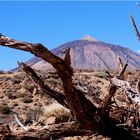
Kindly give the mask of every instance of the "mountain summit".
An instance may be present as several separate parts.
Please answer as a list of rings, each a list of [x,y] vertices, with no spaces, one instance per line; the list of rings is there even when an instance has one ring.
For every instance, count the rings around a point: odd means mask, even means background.
[[[76,40],[69,42],[66,43],[52,50],[52,51],[54,54],[63,58],[65,54],[64,55],[64,50],[68,48],[71,48],[70,52],[71,56],[71,60],[73,68],[76,69],[96,70],[117,70],[119,69],[119,65],[118,58],[119,57],[122,59],[123,63],[127,63],[125,62],[128,61],[128,68],[126,69],[133,70],[140,70],[140,56],[129,49],[118,45],[115,45],[95,40],[95,39],[88,35],[85,36],[85,37],[80,40]],[[35,57],[31,59],[26,63],[28,64],[34,68],[39,69],[46,71],[48,69],[52,68],[50,64],[47,63],[41,59],[36,57]]]
[[[92,41],[98,41],[96,39],[89,35],[84,35],[86,36],[83,36],[81,40]]]

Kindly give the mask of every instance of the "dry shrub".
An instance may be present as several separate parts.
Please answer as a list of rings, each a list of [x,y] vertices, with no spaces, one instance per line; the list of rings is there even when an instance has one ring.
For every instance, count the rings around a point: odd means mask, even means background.
[[[4,74],[6,73],[2,70],[0,70],[0,74]]]
[[[23,97],[22,100],[24,103],[32,103],[33,101],[31,97],[27,95]]]
[[[25,74],[22,72],[17,72],[19,73],[14,73],[13,78],[17,79],[22,82],[25,78]]]
[[[0,113],[3,114],[9,114],[11,111],[9,107],[6,103],[0,103]]]
[[[48,85],[48,83],[54,86],[59,87],[60,86],[61,88],[62,84],[61,80],[56,79],[52,78],[48,78],[50,79],[46,79],[45,83],[47,83]]]
[[[33,120],[37,122],[39,122],[40,117],[43,115],[43,109],[40,107],[35,107],[37,108],[30,109],[26,112],[27,120]]]
[[[70,111],[61,105],[57,103],[53,103],[47,106],[44,106],[44,116],[47,121],[47,117],[48,118],[53,116],[56,117],[56,123],[63,122],[69,121],[68,120],[70,117]]]
[[[107,79],[108,75],[106,72],[97,72],[95,75],[95,76],[100,78]]]
[[[34,88],[34,84],[30,82],[27,82],[27,83],[23,85],[23,88],[32,93]]]
[[[28,95],[26,94],[28,93],[24,88],[19,89],[21,90],[17,90],[16,94],[17,98],[20,98]]]
[[[94,134],[90,136],[81,136],[67,137],[63,138],[62,140],[110,140],[112,139],[107,137],[94,133],[96,134]]]

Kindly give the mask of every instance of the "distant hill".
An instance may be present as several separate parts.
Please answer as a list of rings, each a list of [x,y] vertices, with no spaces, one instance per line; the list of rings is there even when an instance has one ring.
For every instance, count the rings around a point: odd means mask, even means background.
[[[140,70],[140,56],[134,52],[127,48],[121,47],[123,46],[115,45],[111,44],[102,42],[97,40],[93,38],[88,35],[87,35],[80,40],[76,40],[69,42],[66,43],[52,50],[52,51],[54,54],[63,58],[64,56],[64,50],[68,48],[71,48],[70,55],[71,53],[71,59],[73,68],[75,69],[94,70],[118,70],[119,65],[118,64],[118,57],[120,57],[124,63],[128,60],[128,69],[131,70]],[[50,64],[47,63],[41,59],[36,57],[34,57],[26,63],[34,68],[44,70],[50,69],[52,68]]]

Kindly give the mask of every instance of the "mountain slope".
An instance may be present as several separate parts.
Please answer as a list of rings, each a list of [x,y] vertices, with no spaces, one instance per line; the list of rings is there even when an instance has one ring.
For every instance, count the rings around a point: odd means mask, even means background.
[[[71,52],[70,50],[71,56],[72,65],[75,69],[79,69],[98,70],[118,70],[118,57],[120,57],[124,63],[128,60],[128,68],[129,70],[133,70],[140,69],[140,56],[127,48],[122,47],[118,45],[112,45],[114,44],[105,43],[100,41],[92,40],[89,36],[87,37],[86,35],[86,39],[72,41],[64,44],[52,50],[53,53],[63,58],[65,49],[70,48],[71,48]],[[36,57],[31,59],[26,63],[29,65],[37,69],[45,70],[48,69],[52,68],[49,64],[42,60],[42,59]]]

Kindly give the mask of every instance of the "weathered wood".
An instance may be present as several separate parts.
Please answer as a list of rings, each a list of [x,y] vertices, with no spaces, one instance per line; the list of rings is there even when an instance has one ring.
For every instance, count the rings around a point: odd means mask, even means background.
[[[70,52],[70,48],[68,48],[68,51],[67,49],[66,54],[64,60],[68,65],[72,65],[71,64]]]
[[[93,120],[96,109],[96,108],[91,102],[91,101],[86,98],[83,93],[78,90],[75,90],[72,80],[73,72],[72,66],[71,68],[70,63],[70,48],[67,52],[64,60],[55,55],[46,48],[41,44],[35,44],[24,42],[17,41],[8,37],[4,36],[5,35],[0,35],[0,45],[5,46],[12,48],[26,51],[31,53],[35,55],[36,56],[40,57],[49,63],[55,68],[63,83],[64,90],[65,96],[67,100],[69,107],[70,110],[75,119],[83,126],[83,128],[89,129],[93,129],[94,127],[95,120],[94,119]]]
[[[140,34],[137,27],[134,19],[132,15],[130,15],[130,17],[134,30],[139,41],[140,41]]]
[[[123,63],[120,57],[118,55],[118,60],[120,72],[122,71],[123,67]]]
[[[109,105],[111,104],[111,100],[115,93],[116,93],[117,87],[115,85],[111,85],[109,90],[109,94],[106,95],[105,100],[105,101],[100,104],[98,108],[97,113],[102,119],[108,121],[109,117],[110,106]]]
[[[60,139],[64,137],[74,136],[91,135],[93,132],[89,130],[87,130],[81,129],[79,125],[74,122],[66,122],[68,123],[55,124],[49,127],[49,130],[44,128],[45,129],[39,130],[31,130],[25,133],[25,132],[17,134],[14,136],[20,140],[26,139],[27,140],[41,140]]]
[[[10,139],[11,137],[18,140],[50,140],[50,138],[55,139],[61,139],[65,137],[80,136],[84,136],[88,135],[89,136],[97,131],[94,131],[82,129],[80,125],[79,125],[75,122],[67,122],[65,123],[55,124],[46,128],[45,127],[40,129],[35,129],[29,128],[29,130],[25,132],[26,131],[11,133],[10,134],[6,132],[7,133],[3,134],[4,138]],[[109,135],[107,136],[112,138],[112,140],[138,140],[140,137],[135,137],[131,135],[131,131],[123,129],[122,127],[117,127],[114,124],[110,125],[105,129],[101,129],[97,132],[99,132],[104,135],[104,134],[108,134]]]
[[[44,85],[44,83],[41,79],[32,68],[28,66],[24,63],[19,63],[19,65],[22,69],[34,83],[39,89],[42,93],[48,95],[52,98],[54,99],[59,103],[65,107],[69,109],[68,102],[67,104],[66,98],[63,94],[63,93],[58,92],[50,88],[46,85]]]
[[[90,105],[91,107],[93,106],[90,102],[89,100],[84,97],[84,93],[83,92],[79,90],[74,87],[73,89],[74,89],[72,93],[74,96],[75,94],[75,110],[76,110],[75,114],[76,114],[78,121],[78,122],[84,126],[88,127],[87,125],[88,123],[88,125],[92,123],[91,119],[94,123],[94,120],[92,118],[94,118],[94,116],[96,108],[91,108],[89,109]],[[41,90],[44,94],[45,93],[56,100],[57,101],[62,105],[67,108],[69,108],[69,107],[66,100],[65,96],[61,93],[58,93],[58,92],[51,89],[46,85],[45,86],[42,80],[41,80],[32,68],[23,63],[18,64],[20,65],[20,66],[23,70],[34,82]],[[86,117],[87,115],[88,117],[92,114],[91,118],[89,120],[79,117],[84,113]],[[78,119],[78,118],[82,118],[80,119]]]
[[[79,90],[75,88],[72,81],[73,71],[72,67],[70,65],[70,49],[68,49],[68,50],[65,57],[64,56],[64,60],[56,56],[41,44],[35,44],[24,42],[20,42],[2,35],[0,35],[0,45],[2,46],[6,46],[12,48],[26,51],[31,53],[35,55],[36,56],[40,57],[50,64],[55,68],[63,83],[65,97],[69,108],[72,114],[75,118],[76,122],[80,125],[80,129],[78,127],[78,131],[81,129],[91,130],[94,131],[94,130],[99,131],[102,133],[107,134],[112,136],[116,136],[121,133],[121,135],[127,139],[132,138],[130,133],[123,128],[120,128],[115,125],[117,125],[117,121],[112,118],[106,117],[106,114],[104,118],[102,111],[100,114],[100,109],[104,112],[106,113],[112,97],[115,93],[117,86],[111,78],[114,87],[112,87],[110,91],[111,95],[109,96],[108,97],[106,101],[107,103],[103,105],[98,109],[96,108],[92,102],[85,97],[84,93]],[[39,134],[42,134],[40,138],[40,139],[44,137],[44,135],[48,133],[46,131],[42,133],[40,131]],[[42,82],[37,80],[36,83],[40,84],[40,88],[43,85]],[[55,132],[54,130],[54,135],[59,135],[56,130]],[[23,139],[28,138],[24,134],[23,138]],[[51,91],[49,92],[53,92],[55,91]],[[68,133],[70,132],[72,131],[68,131]],[[66,132],[63,133],[64,134],[66,134]],[[63,134],[61,133],[60,131],[61,135]],[[32,138],[32,137],[33,136],[29,137]],[[49,90],[51,89],[46,89]]]
[[[26,131],[29,129],[23,125],[18,118],[16,114],[14,114],[14,116],[16,121],[23,130]]]
[[[118,78],[123,80],[124,78],[124,74],[126,69],[128,65],[128,63],[126,63],[119,74],[119,77]]]
[[[112,78],[111,81],[112,84],[114,85],[118,88],[120,88],[124,90],[126,94],[131,100],[134,104],[140,105],[140,97],[139,93],[134,90],[127,81],[124,81],[116,78]]]
[[[110,75],[110,79],[111,84],[110,86],[109,93],[105,96],[104,100],[105,101],[101,103],[98,108],[97,113],[97,114],[105,120],[108,121],[109,117],[110,107],[109,105],[111,104],[111,100],[113,96],[114,96],[116,92],[118,87],[114,84],[111,82],[111,79],[113,79],[109,72],[107,73]],[[121,59],[119,57],[118,59],[119,62],[120,66],[119,64],[120,69],[119,74],[118,73],[117,78],[122,79],[124,78],[124,73],[128,65],[127,62],[124,66]]]

